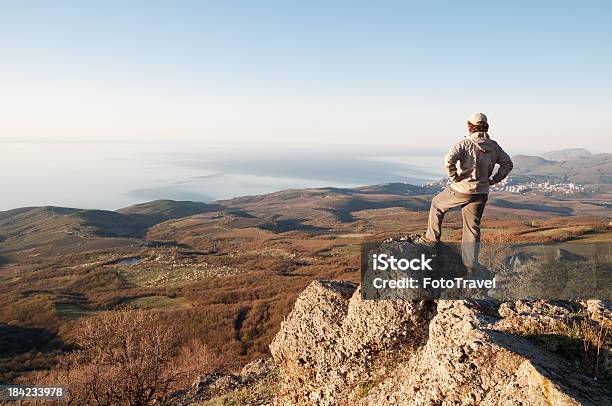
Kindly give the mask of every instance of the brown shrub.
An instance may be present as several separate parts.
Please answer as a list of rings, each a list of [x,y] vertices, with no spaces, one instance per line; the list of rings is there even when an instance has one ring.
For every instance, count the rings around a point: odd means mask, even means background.
[[[205,347],[200,343],[182,351],[181,353],[173,325],[160,322],[155,313],[141,310],[124,309],[85,320],[76,335],[77,350],[67,355],[62,362],[62,366],[46,379],[65,384],[69,399],[64,403],[71,405],[91,404],[96,405],[115,405],[136,406],[165,404],[169,401],[170,393],[175,390],[178,383],[206,368],[211,358]],[[196,367],[197,362],[205,365]]]

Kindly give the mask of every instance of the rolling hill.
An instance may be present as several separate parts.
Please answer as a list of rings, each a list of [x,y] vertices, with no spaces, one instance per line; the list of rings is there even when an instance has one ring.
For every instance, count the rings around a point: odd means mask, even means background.
[[[510,176],[522,175],[527,176],[536,181],[561,182],[571,182],[590,185],[608,185],[612,184],[612,154],[607,153],[593,155],[589,157],[560,162],[553,162],[538,157],[530,156],[517,156],[512,158],[515,163],[515,167]]]
[[[17,252],[31,250],[30,256],[37,256],[43,254],[57,254],[106,248],[110,249],[138,244],[149,228],[164,221],[222,209],[221,206],[197,202],[161,200],[131,206],[117,211],[80,209],[50,206],[22,208],[0,212],[0,251],[7,257]]]
[[[146,221],[153,224],[157,222],[173,219],[185,217],[196,214],[216,211],[224,209],[219,205],[200,202],[186,201],[159,200],[138,204],[117,210],[118,213],[135,217],[148,218]]]
[[[211,203],[161,200],[138,204],[115,211],[78,209],[48,206],[24,208],[0,212],[0,252],[5,263],[20,252],[28,252],[29,257],[57,255],[103,249],[113,249],[160,242],[174,242],[190,245],[195,241],[202,241],[201,249],[211,249],[210,237],[228,230],[265,230],[273,233],[298,232],[321,234],[377,228],[371,222],[374,218],[393,213],[398,217],[412,213],[412,217],[426,215],[434,190],[426,187],[395,183],[353,188],[330,188],[287,190],[263,195],[242,197]],[[500,210],[499,217],[506,214],[531,216],[552,215],[568,216],[575,215],[597,215],[608,210],[605,204],[582,202],[578,200],[561,200],[507,194],[503,198],[496,194],[489,200],[489,210]],[[601,171],[600,159],[610,165],[610,154],[592,156],[582,167],[576,164],[581,160],[553,164],[538,157],[522,157],[523,161],[542,164],[527,171],[517,167],[517,172],[527,174],[529,178],[571,180],[579,183],[583,179],[610,182],[608,172]],[[594,162],[593,167],[586,165]]]

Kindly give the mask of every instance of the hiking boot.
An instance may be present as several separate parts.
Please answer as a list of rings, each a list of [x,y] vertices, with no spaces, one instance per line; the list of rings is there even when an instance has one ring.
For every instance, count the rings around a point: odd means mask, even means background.
[[[424,233],[419,236],[419,237],[422,242],[433,245],[437,244],[441,241],[433,240],[429,239],[426,235],[426,233]]]

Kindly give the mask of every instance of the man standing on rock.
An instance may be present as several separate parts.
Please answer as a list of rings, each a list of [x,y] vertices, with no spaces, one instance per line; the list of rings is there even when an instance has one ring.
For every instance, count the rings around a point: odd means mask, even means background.
[[[462,257],[469,274],[473,273],[477,265],[480,237],[480,224],[486,202],[488,198],[489,187],[503,180],[513,168],[513,164],[508,154],[493,140],[489,136],[487,132],[489,128],[487,117],[482,112],[471,115],[467,123],[469,134],[460,141],[453,145],[445,157],[445,168],[451,183],[448,187],[433,198],[430,210],[427,230],[423,239],[429,242],[440,242],[442,225],[445,213],[454,207],[461,207],[463,223],[462,246]],[[500,165],[496,174],[491,178],[496,163]]]

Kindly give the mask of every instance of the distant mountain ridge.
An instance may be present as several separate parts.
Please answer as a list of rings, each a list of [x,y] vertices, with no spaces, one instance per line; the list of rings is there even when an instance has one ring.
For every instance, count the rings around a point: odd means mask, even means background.
[[[604,153],[585,157],[561,161],[548,160],[538,156],[518,155],[512,157],[514,164],[514,168],[510,175],[511,177],[522,176],[528,177],[535,181],[541,181],[557,183],[564,182],[570,182],[588,185],[608,185],[612,184],[612,154]]]
[[[552,161],[568,161],[578,159],[591,157],[593,154],[588,150],[584,148],[568,148],[570,149],[565,149],[546,152],[547,153],[542,154],[542,157]]]
[[[530,170],[538,167],[544,165],[549,165],[554,164],[554,162],[543,158],[538,156],[522,155],[516,155],[512,157],[512,159],[514,166],[514,170],[518,169],[521,170]]]

